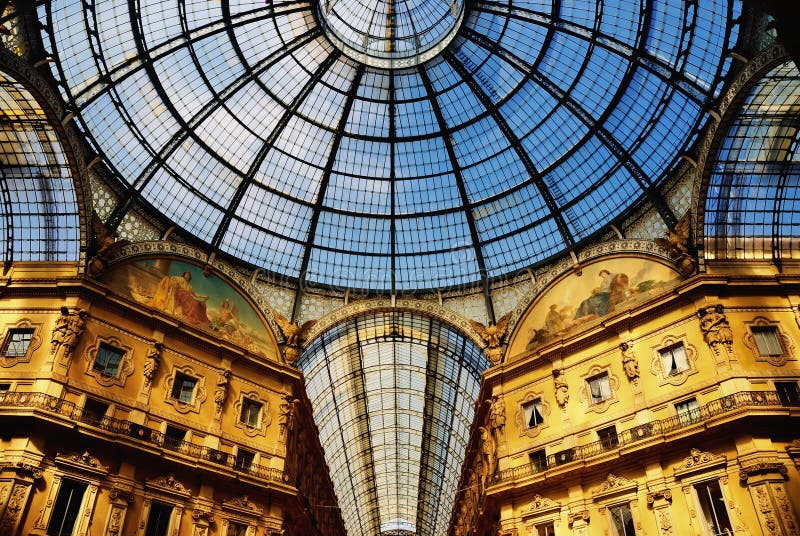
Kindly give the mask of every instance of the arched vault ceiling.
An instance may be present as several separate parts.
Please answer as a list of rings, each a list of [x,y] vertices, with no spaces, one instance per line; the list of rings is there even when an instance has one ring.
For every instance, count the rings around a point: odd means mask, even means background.
[[[652,204],[670,226],[675,218],[659,193],[660,184],[707,119],[704,109],[718,95],[738,32],[739,1],[491,1],[454,2],[449,10],[430,0],[326,1],[54,0],[37,4],[45,46],[57,60],[51,67],[84,132],[129,191],[107,222],[116,226],[134,201],[153,209],[213,248],[287,278],[330,286],[400,292],[476,284],[545,261],[588,239],[642,201]]]

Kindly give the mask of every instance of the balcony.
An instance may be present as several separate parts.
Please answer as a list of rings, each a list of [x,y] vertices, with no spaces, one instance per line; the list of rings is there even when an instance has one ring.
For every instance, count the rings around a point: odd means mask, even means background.
[[[157,430],[132,422],[84,412],[82,407],[63,399],[42,393],[18,392],[5,392],[0,399],[0,416],[3,408],[12,408],[17,411],[30,411],[50,420],[62,418],[68,422],[79,422],[89,427],[105,431],[115,436],[117,440],[134,445],[151,446],[174,452],[192,459],[206,461],[215,466],[226,467],[235,472],[274,482],[286,483],[290,480],[283,470],[252,464],[237,464],[234,455],[219,450],[166,436]]]
[[[649,438],[670,434],[699,424],[703,424],[739,410],[757,408],[779,409],[789,407],[800,407],[800,402],[792,402],[780,397],[778,393],[773,391],[746,391],[725,396],[693,410],[676,416],[639,425],[616,434],[617,444],[611,450],[607,441],[602,440],[550,454],[534,463],[503,470],[494,475],[492,483],[497,484],[511,481],[547,471],[572,462],[587,460],[614,450],[634,445]]]

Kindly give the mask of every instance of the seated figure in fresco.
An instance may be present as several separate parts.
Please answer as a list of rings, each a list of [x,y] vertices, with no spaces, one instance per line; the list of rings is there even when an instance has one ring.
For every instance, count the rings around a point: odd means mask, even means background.
[[[191,284],[191,272],[185,271],[182,275],[166,276],[162,278],[148,304],[168,314],[175,316],[195,325],[207,325],[211,324],[205,308],[209,297],[195,293]]]
[[[600,286],[596,288],[592,291],[591,295],[582,301],[575,314],[574,320],[578,323],[596,318],[601,317],[614,310],[615,305],[619,304],[627,298],[628,292],[629,279],[627,275],[623,273],[613,274],[603,268],[597,275],[602,279]]]

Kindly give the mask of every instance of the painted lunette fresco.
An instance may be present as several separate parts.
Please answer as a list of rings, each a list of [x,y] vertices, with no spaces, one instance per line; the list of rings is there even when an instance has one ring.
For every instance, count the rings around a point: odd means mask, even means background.
[[[533,305],[523,317],[507,355],[513,356],[551,341],[589,325],[610,314],[629,307],[635,303],[649,298],[678,283],[682,278],[677,271],[659,262],[639,257],[627,257],[601,260],[582,268],[581,275],[572,273],[558,281],[537,298]]]
[[[252,306],[232,287],[216,275],[204,275],[202,268],[177,260],[166,258],[157,258],[130,262],[117,266],[102,276],[101,280],[117,292],[142,304],[158,310],[194,327],[207,331],[259,355],[266,357],[274,355],[268,329]]]

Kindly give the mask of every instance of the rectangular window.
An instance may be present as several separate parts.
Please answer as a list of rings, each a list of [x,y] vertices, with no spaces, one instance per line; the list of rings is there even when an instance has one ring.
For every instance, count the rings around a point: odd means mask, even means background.
[[[763,356],[780,356],[785,355],[780,339],[777,326],[750,326],[759,354]]]
[[[701,420],[701,415],[698,403],[696,399],[692,398],[675,404],[676,411],[679,421],[682,426],[687,426]]]
[[[708,533],[714,536],[733,536],[733,531],[732,527],[718,481],[711,481],[698,484],[694,486],[702,511],[702,517],[707,529]]]
[[[686,354],[684,345],[681,342],[672,346],[659,350],[660,355],[664,372],[667,376],[678,374],[690,368]]]
[[[89,398],[87,398],[84,404],[81,415],[81,421],[92,424],[99,424],[105,416],[109,406],[109,404]]]
[[[0,401],[4,398],[6,393],[10,391],[11,385],[12,384],[6,383],[0,383]]]
[[[99,346],[93,366],[94,370],[105,376],[112,377],[117,377],[120,363],[125,354],[123,350],[114,347],[102,341]]]
[[[536,536],[555,536],[554,522],[548,522],[540,525],[536,525]]]
[[[26,355],[35,331],[34,328],[11,328],[8,332],[2,347],[2,355],[11,358],[20,358]]]
[[[616,427],[613,425],[598,430],[597,433],[599,439],[604,449],[616,448],[619,442]]]
[[[612,529],[615,536],[635,536],[636,533],[630,507],[628,504],[625,504],[608,508],[612,521]]]
[[[237,522],[230,521],[229,524],[227,534],[226,536],[247,536],[248,526]]]
[[[240,422],[250,427],[257,427],[259,424],[259,420],[262,407],[262,404],[253,400],[245,398],[242,403],[240,418]]]
[[[532,428],[543,423],[543,418],[541,410],[541,399],[538,398],[523,404],[523,414],[528,428]]]
[[[152,501],[146,527],[145,536],[167,536],[168,531],[173,508],[172,506],[154,501]]]
[[[167,425],[164,437],[164,447],[173,450],[180,450],[186,437],[186,430],[171,425]]]
[[[179,401],[187,404],[191,404],[193,400],[194,389],[197,383],[196,379],[179,372],[176,372],[171,391],[171,397]]]
[[[66,478],[61,481],[46,532],[46,536],[71,536],[73,532],[76,521],[80,513],[80,509],[87,484]]]
[[[779,399],[783,405],[800,405],[800,390],[797,381],[792,381],[788,382],[775,382],[775,386]]]
[[[539,472],[543,471],[547,469],[547,462],[546,453],[544,449],[542,449],[529,453],[529,458],[532,468],[534,472]]]
[[[606,372],[599,375],[588,379],[587,380],[588,387],[592,405],[605,401],[612,396],[608,374]]]
[[[234,464],[234,468],[238,470],[245,471],[249,471],[252,467],[255,456],[255,452],[248,451],[240,448],[237,453]]]

